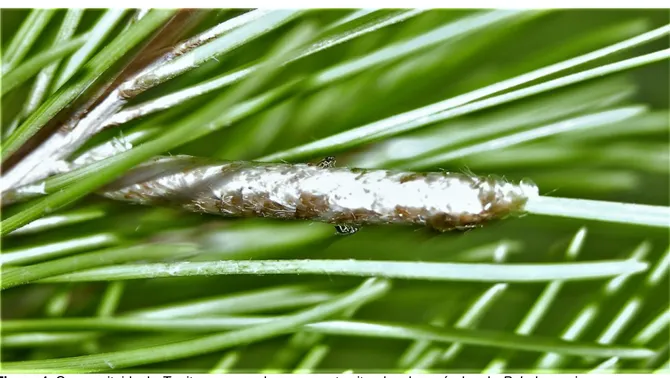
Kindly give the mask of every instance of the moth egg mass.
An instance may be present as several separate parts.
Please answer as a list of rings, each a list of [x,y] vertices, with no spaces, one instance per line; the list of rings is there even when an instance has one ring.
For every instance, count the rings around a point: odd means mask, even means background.
[[[521,195],[527,198],[527,199],[534,198],[539,196],[539,188],[530,178],[525,178],[520,181],[519,187],[521,191]]]
[[[475,176],[471,174],[439,172],[406,172],[335,167],[330,160],[319,165],[258,163],[254,162],[207,162],[194,157],[164,157],[135,169],[131,175],[106,188],[104,196],[138,203],[180,205],[188,210],[237,217],[263,217],[320,221],[337,225],[338,234],[352,234],[360,225],[377,224],[393,224],[422,225],[440,231],[475,228],[487,222],[523,212],[527,199],[539,196],[539,190],[532,181],[525,179],[516,184],[494,176]]]

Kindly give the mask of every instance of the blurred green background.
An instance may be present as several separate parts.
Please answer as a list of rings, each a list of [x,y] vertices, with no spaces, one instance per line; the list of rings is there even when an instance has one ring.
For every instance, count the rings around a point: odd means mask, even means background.
[[[401,42],[410,50],[433,30],[477,16],[482,10],[431,10],[348,41],[282,67],[249,98],[296,79],[314,80],[318,73],[388,52],[377,64],[314,89],[303,87],[248,117],[170,152],[224,159],[256,159],[490,85],[521,74],[608,46],[670,23],[668,10],[549,10],[525,12],[501,22],[400,54]],[[669,206],[669,65],[666,60],[441,121],[418,130],[333,153],[339,165],[457,171],[499,175],[514,180],[530,177],[545,195]],[[494,262],[496,249],[507,248],[506,263],[564,262],[570,242],[579,252],[578,261],[626,259],[636,250],[646,251],[645,260],[667,272],[668,229],[535,215],[499,222],[474,231],[438,234],[414,227],[366,227],[351,237],[335,237],[332,226],[308,223],[233,219],[115,203],[92,195],[63,211],[67,214],[84,214],[81,222],[2,238],[2,254],[40,248],[55,254],[29,263],[61,256],[89,253],[101,248],[152,241],[186,241],[199,243],[207,252],[175,259],[194,261],[281,259],[344,259],[419,262]],[[355,277],[286,274],[179,277],[86,283],[25,285],[2,291],[2,320],[109,316],[210,298],[223,298],[256,290],[270,293],[270,298],[213,306],[206,314],[267,315],[284,314],[324,300],[363,281]],[[224,358],[232,371],[292,371],[298,367],[317,372],[399,372],[415,367],[440,371],[484,371],[497,356],[506,362],[506,372],[535,369],[544,353],[465,344],[455,355],[440,359],[450,343],[431,343],[421,349],[408,340],[330,335],[318,338],[296,333],[195,357],[133,367],[126,371],[209,372]],[[645,272],[631,277],[618,292],[602,294],[606,279],[569,282],[564,284],[531,334],[556,339],[581,319],[579,313],[595,303],[597,311],[573,338],[595,342],[633,298],[640,303],[633,317],[618,326],[613,344],[635,345],[635,336],[650,322],[668,312],[668,275],[648,287]],[[434,282],[422,280],[393,280],[393,287],[383,298],[367,303],[352,315],[352,320],[420,325],[453,326],[493,284],[482,282]],[[353,14],[356,10],[311,10],[265,35],[133,99],[134,105],[195,84],[266,58],[297,27],[310,25],[315,33],[353,32],[357,26],[370,25],[401,10],[379,10],[337,27],[331,25]],[[196,338],[199,334],[179,332],[109,332],[102,334],[2,333],[2,361],[24,361],[126,350]],[[648,105],[646,113],[599,127],[554,135],[516,146],[442,158],[444,154],[540,126],[631,104]],[[544,283],[512,283],[499,293],[467,328],[514,332],[548,284]],[[225,88],[156,114],[104,131],[92,139],[81,151],[104,141],[143,130],[159,132],[216,98]],[[660,351],[654,359],[617,361],[617,369],[654,370],[668,363],[668,320],[644,346]],[[670,47],[668,36],[550,76],[545,81]],[[15,119],[31,88],[30,80],[2,98],[2,121],[5,126]],[[1,10],[2,49],[6,48],[30,10]],[[56,11],[27,56],[48,48],[65,12]],[[606,359],[566,357],[551,368],[586,372]],[[242,10],[209,10],[199,20],[193,31],[202,30],[240,14]],[[106,10],[86,10],[76,32],[93,28]],[[133,12],[127,12],[109,32],[110,40],[125,28]],[[76,248],[62,243],[90,236],[99,238]],[[272,292],[287,285],[299,285],[300,291]],[[583,242],[573,240],[581,227],[587,230]],[[424,351],[417,356],[407,354],[414,349]]]

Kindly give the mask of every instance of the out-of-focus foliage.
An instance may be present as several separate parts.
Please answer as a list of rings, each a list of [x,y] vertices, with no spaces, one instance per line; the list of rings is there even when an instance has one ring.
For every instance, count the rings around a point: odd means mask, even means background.
[[[651,371],[668,366],[668,229],[534,215],[497,223],[470,232],[438,234],[409,227],[367,227],[349,237],[335,236],[331,225],[227,218],[182,213],[173,209],[134,207],[89,196],[2,238],[2,277],[18,281],[29,272],[32,282],[2,290],[2,361],[13,369],[144,371],[248,371],[381,372],[414,370],[495,372],[537,369],[587,371],[594,369]],[[361,135],[367,140],[331,138],[316,150],[309,150],[310,143],[373,124],[397,115],[499,83],[516,76],[618,43],[669,24],[667,11],[557,10],[507,12],[475,10],[400,11],[308,10],[132,100],[131,107],[248,67],[260,67],[242,80],[219,87],[164,110],[103,131],[90,140],[80,152],[114,138],[131,140],[136,152],[153,141],[158,151],[234,160],[279,156],[297,161],[333,154],[341,165],[464,171],[535,180],[543,195],[669,206],[669,68],[667,58],[565,86],[553,85],[538,94],[464,111],[427,124],[398,123],[409,132]],[[634,275],[581,280],[522,283],[471,281],[432,281],[421,274],[419,261],[493,264],[550,263],[627,259],[631,257],[650,263],[648,270]],[[352,275],[295,274],[289,263],[281,275],[231,274],[180,276],[180,263],[224,263],[264,260],[334,259],[401,261],[409,279],[368,282],[351,293],[364,279]],[[67,14],[63,9],[47,14],[19,10],[2,10],[3,81],[49,49]],[[28,99],[48,100],[57,87],[36,94],[37,78],[27,78],[2,97],[3,144],[35,108]],[[92,30],[99,40],[81,46],[96,53],[132,23],[134,14],[85,10],[72,38]],[[667,36],[522,84],[522,88],[670,48]],[[100,282],[44,283],[32,281],[96,267],[126,263],[141,278]],[[113,172],[108,166],[83,176],[92,185],[76,189],[78,177],[54,191],[63,204],[94,191]],[[71,49],[71,57],[56,56],[46,63],[60,62],[47,83],[73,83],[59,78],[73,68],[80,76],[91,51]],[[210,10],[196,20],[190,35],[240,15],[242,11]],[[529,132],[562,122],[563,131],[521,141]],[[41,205],[37,201],[6,208],[2,220]],[[175,277],[150,279],[149,267],[170,271]],[[636,114],[619,119],[605,117],[620,109],[636,109]],[[280,66],[282,53],[294,58],[306,50],[310,54]],[[483,100],[512,93],[517,87],[485,94]],[[518,142],[503,148],[493,142],[505,137]],[[179,342],[154,354],[145,348]],[[162,323],[133,322],[141,317],[166,320]],[[211,329],[195,329],[211,320]],[[73,325],[68,318],[88,318]],[[248,336],[258,326],[261,337]],[[64,357],[80,357],[76,360],[46,360]],[[188,135],[203,135],[183,144]],[[307,323],[337,319],[340,323]],[[28,46],[16,44],[17,34]]]

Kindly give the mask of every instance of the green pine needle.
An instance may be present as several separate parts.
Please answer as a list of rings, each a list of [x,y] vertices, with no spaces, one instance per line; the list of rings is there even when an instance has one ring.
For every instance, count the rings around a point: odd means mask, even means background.
[[[0,266],[2,371],[52,373],[141,371],[302,373],[339,372],[525,373],[538,371],[590,373],[667,372],[668,316],[670,128],[669,90],[670,18],[663,10],[442,10],[382,9],[356,10],[21,10],[2,9],[2,174],[38,155],[36,167],[51,166],[50,175],[3,193]],[[234,219],[191,213],[166,206],[133,206],[101,198],[95,193],[155,156],[179,154],[215,159],[311,163],[333,154],[338,166],[475,173],[517,181],[526,177],[538,184],[541,196],[528,200],[526,216],[501,220],[467,232],[436,233],[415,227],[367,225],[354,235],[338,236],[331,224],[261,219]],[[74,125],[80,118],[104,130],[74,142],[68,162],[82,156],[94,159],[72,165],[32,153],[47,134],[63,124]],[[93,112],[113,92],[108,112]],[[124,91],[111,91],[122,81]]]

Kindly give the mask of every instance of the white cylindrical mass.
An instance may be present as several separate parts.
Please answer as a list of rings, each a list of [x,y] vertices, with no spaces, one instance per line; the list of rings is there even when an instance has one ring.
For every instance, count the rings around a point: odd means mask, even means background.
[[[179,206],[192,211],[241,217],[262,217],[286,219],[304,219],[336,224],[364,225],[369,224],[407,224],[422,225],[441,231],[471,228],[492,220],[523,212],[524,205],[530,197],[538,196],[538,188],[529,181],[514,184],[498,178],[477,176],[460,173],[435,172],[423,173],[321,166],[304,164],[280,164],[249,162],[212,162],[196,158],[179,156],[159,158],[136,169],[122,179],[104,189],[103,194],[110,198],[144,204],[161,204]]]

